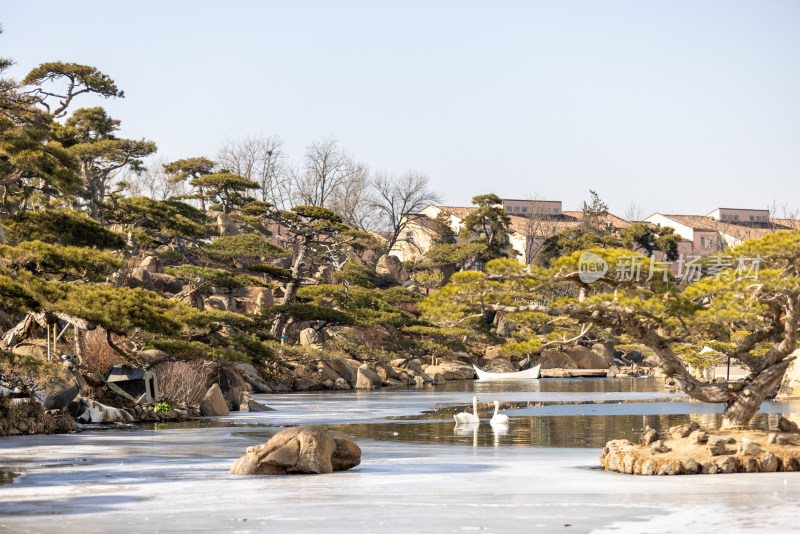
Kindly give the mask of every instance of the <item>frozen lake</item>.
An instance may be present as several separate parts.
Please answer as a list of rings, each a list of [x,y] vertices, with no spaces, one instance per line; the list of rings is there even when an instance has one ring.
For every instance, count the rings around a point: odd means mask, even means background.
[[[467,532],[619,532],[746,531],[795,532],[800,499],[800,473],[779,473],[669,477],[634,477],[599,470],[599,449],[607,439],[637,436],[646,424],[659,428],[692,420],[708,426],[719,422],[720,407],[691,402],[686,397],[661,390],[658,381],[646,379],[544,380],[525,383],[456,383],[416,390],[310,393],[263,396],[259,399],[278,411],[238,414],[197,425],[153,425],[130,431],[88,431],[71,435],[9,437],[0,439],[0,531],[21,532]],[[317,422],[356,440],[362,449],[362,464],[351,471],[320,476],[234,477],[228,472],[233,461],[249,446],[265,441],[283,426]],[[456,430],[451,415],[469,405],[475,393],[484,402],[498,400],[520,408],[505,411],[512,419],[509,432],[496,432],[484,421],[475,432]],[[765,403],[754,424],[767,428],[771,413],[800,412],[800,404]],[[492,414],[486,409],[480,416],[487,420]]]

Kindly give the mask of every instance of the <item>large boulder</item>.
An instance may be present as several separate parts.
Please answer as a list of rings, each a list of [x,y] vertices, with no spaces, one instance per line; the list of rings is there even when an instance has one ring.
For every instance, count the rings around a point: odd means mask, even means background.
[[[200,412],[202,416],[225,416],[229,415],[229,409],[228,404],[218,384],[213,384],[206,394],[200,404]]]
[[[151,273],[141,268],[133,268],[129,274],[126,283],[127,287],[145,289],[151,291],[155,291],[155,285]]]
[[[613,359],[608,362],[604,359],[604,357],[594,352],[588,348],[580,345],[575,346],[567,349],[565,351],[574,362],[574,368],[583,369],[606,369],[613,363]]]
[[[274,298],[271,289],[257,286],[247,286],[232,290],[232,294],[237,304],[237,310],[241,313],[251,314],[258,313],[264,305],[274,305]]]
[[[358,370],[361,365],[361,363],[355,360],[349,359],[334,359],[332,360],[327,360],[326,363],[335,373],[346,380],[351,387],[355,387],[357,379]]]
[[[369,368],[367,364],[364,364],[358,368],[355,386],[355,389],[364,390],[370,390],[375,386],[381,386],[382,381],[379,375]]]
[[[356,341],[362,344],[369,349],[384,349],[385,347],[394,343],[397,337],[394,329],[384,325],[376,324],[365,327],[354,327],[353,330],[355,334]]]
[[[230,311],[230,306],[229,299],[223,296],[219,295],[213,295],[208,297],[204,301],[204,308],[209,310]]]
[[[457,380],[474,379],[474,370],[471,365],[458,361],[440,361],[439,364],[429,366],[424,369],[425,373],[429,376],[434,376],[437,374],[441,373],[446,380]],[[509,361],[501,358],[499,359],[507,362]]]
[[[155,290],[162,293],[178,294],[183,290],[184,282],[177,278],[168,274],[160,273],[151,273],[150,275],[152,279]]]
[[[615,351],[614,346],[614,342],[606,341],[608,342],[599,342],[592,345],[591,350],[602,358],[605,364],[604,369],[615,365],[615,360],[614,355]]]
[[[162,263],[159,257],[154,255],[148,255],[143,258],[139,263],[138,267],[152,274],[159,273],[163,273],[162,267]]]
[[[498,357],[491,359],[484,362],[483,368],[488,371],[497,372],[513,372],[518,371],[509,359],[501,357]],[[431,371],[428,368],[426,371],[427,372]]]
[[[390,363],[379,361],[380,362],[375,362],[374,367],[375,372],[379,375],[383,383],[386,383],[389,379],[398,380],[402,380],[402,376]]]
[[[409,277],[398,257],[391,255],[382,255],[378,260],[376,267],[376,273],[383,276],[391,282],[398,284],[402,284],[407,281]]]
[[[324,342],[324,338],[323,334],[319,331],[313,328],[306,328],[300,332],[299,337],[299,341],[300,345],[305,346],[310,346],[320,345]]]
[[[253,392],[258,393],[273,393],[272,389],[261,376],[252,364],[240,362],[234,364],[234,367],[243,380],[251,387]]]
[[[245,455],[236,460],[231,469],[231,474],[242,475],[272,475],[292,473],[306,473],[321,474],[350,469],[360,464],[361,451],[357,444],[345,438],[333,435],[321,425],[303,425],[279,431],[266,443],[248,448]]]
[[[210,375],[208,386],[217,383],[231,411],[236,411],[242,402],[243,397],[243,393],[253,391],[252,386],[244,379],[239,371],[232,365],[221,365],[216,367]]]

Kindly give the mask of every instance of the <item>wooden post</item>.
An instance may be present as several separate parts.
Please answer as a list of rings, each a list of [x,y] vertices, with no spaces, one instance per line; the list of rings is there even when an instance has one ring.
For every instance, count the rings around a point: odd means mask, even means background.
[[[50,362],[51,360],[51,342],[50,338],[51,334],[50,330],[50,326],[48,323],[46,326],[47,336],[46,340],[47,344],[47,361]]]
[[[57,345],[58,339],[57,335],[58,331],[58,323],[53,324],[53,351],[54,357],[58,360],[59,357],[57,349]]]

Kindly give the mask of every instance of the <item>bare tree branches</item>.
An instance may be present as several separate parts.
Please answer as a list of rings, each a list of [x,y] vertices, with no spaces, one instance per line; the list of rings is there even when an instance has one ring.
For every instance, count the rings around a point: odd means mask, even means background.
[[[441,202],[441,196],[429,188],[430,179],[427,175],[410,170],[398,177],[386,172],[377,173],[372,182],[376,192],[373,208],[378,214],[382,227],[392,234],[387,243],[386,252],[390,251],[405,229],[409,221],[408,215],[417,213],[430,204]]]
[[[276,136],[262,137],[249,136],[239,140],[228,143],[221,148],[217,157],[220,167],[236,175],[242,176],[259,184],[260,188],[261,200],[271,203],[281,209],[289,209],[291,202],[292,185],[286,162],[286,156],[283,150],[283,140]]]
[[[355,162],[339,145],[338,141],[334,138],[325,138],[313,142],[307,149],[302,170],[294,172],[294,182],[298,204],[323,207],[330,207],[337,189],[363,172],[363,167]]]

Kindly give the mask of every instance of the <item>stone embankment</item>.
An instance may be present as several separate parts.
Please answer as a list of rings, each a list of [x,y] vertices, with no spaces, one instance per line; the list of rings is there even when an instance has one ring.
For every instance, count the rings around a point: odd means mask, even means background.
[[[647,426],[637,445],[625,439],[609,441],[603,449],[600,456],[601,464],[606,470],[629,474],[646,475],[669,475],[747,473],[786,471],[800,471],[800,436],[797,425],[781,417],[776,432],[749,430],[704,430],[696,423],[672,427],[661,433]]]

